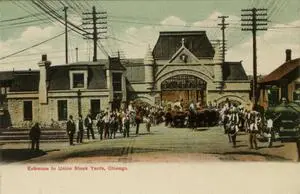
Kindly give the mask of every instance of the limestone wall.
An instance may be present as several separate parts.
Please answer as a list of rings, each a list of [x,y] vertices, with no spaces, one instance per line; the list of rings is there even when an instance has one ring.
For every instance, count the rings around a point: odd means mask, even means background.
[[[40,122],[44,126],[50,126],[52,119],[59,123],[66,122],[62,121],[58,122],[58,100],[67,100],[68,116],[72,114],[74,118],[78,118],[78,97],[72,97],[65,95],[67,96],[55,97],[48,97],[48,104],[39,104],[38,98],[32,99],[34,98],[8,98],[8,109],[11,119],[12,125],[15,127],[29,127],[35,122]],[[95,99],[100,100],[100,110],[104,110],[109,107],[109,100],[108,95],[94,96],[90,96],[86,95],[81,98],[81,112],[84,117],[86,116],[91,108],[91,100]],[[24,115],[23,111],[24,111],[23,105],[24,101],[32,101],[32,108],[33,116],[32,121],[24,121]]]

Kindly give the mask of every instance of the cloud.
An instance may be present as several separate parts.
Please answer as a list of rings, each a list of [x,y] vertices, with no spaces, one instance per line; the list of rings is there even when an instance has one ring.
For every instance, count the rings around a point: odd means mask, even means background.
[[[107,39],[101,40],[101,44],[105,47],[107,52],[111,55],[116,55],[117,51],[121,51],[121,54],[128,58],[143,58],[149,45],[153,48],[158,38],[160,31],[186,30],[201,30],[206,32],[210,40],[221,39],[221,31],[217,24],[221,22],[218,16],[224,15],[216,9],[203,20],[188,22],[174,15],[171,15],[154,24],[145,22],[145,25],[134,25],[126,24],[126,27],[114,32],[113,29],[108,28]],[[292,54],[293,58],[300,56],[300,33],[299,28],[290,28],[300,26],[300,20],[296,20],[287,24],[274,24],[270,30],[259,33],[257,37],[258,61],[258,72],[262,74],[269,73],[285,61],[285,49],[292,49]],[[40,59],[42,54],[46,53],[53,64],[64,64],[65,58],[64,34],[62,36],[54,40],[48,42],[14,57],[9,58],[0,61],[0,70],[11,70],[12,68],[19,69],[37,68],[37,63]],[[231,15],[225,20],[230,24],[226,31],[226,37],[228,41],[228,51],[226,57],[226,61],[243,61],[244,67],[248,73],[252,73],[252,41],[251,32],[245,32],[240,30],[240,17]],[[64,27],[60,24],[56,23],[44,27],[38,26],[32,26],[25,28],[18,38],[4,41],[0,41],[1,57],[10,54],[39,42],[52,37],[64,31]],[[69,62],[75,62],[75,48],[79,47],[79,60],[82,61],[92,59],[92,41],[83,40],[81,36],[73,32],[69,34]],[[77,25],[81,25],[81,18],[70,15],[70,20]],[[99,48],[98,58],[106,58]]]
[[[271,26],[269,30],[260,33],[257,37],[257,54],[258,74],[268,74],[283,63],[285,62],[285,49],[292,49],[292,57],[296,58],[300,57],[300,33],[299,28],[292,28],[300,25],[300,20],[296,20],[287,24],[278,24]],[[250,73],[252,73],[253,56],[252,41],[251,37],[244,41],[228,50],[227,59],[236,61],[243,60],[244,68]]]

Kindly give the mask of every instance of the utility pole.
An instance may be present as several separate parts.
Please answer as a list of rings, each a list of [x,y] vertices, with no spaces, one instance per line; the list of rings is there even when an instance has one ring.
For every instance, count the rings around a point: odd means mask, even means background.
[[[227,23],[225,23],[225,19],[229,17],[230,16],[221,16],[217,17],[222,19],[221,23],[222,21],[222,23],[217,25],[221,26],[222,34],[222,64],[226,63],[225,62],[225,58],[226,46],[225,40],[226,42],[225,36],[225,32],[226,26],[230,25]]]
[[[64,7],[65,17],[65,56],[66,54],[65,59],[66,64],[68,64],[68,32],[67,17],[67,11],[68,7]]]
[[[267,9],[258,9],[255,8],[251,9],[242,9],[242,13],[244,13],[245,14],[241,14],[242,18],[242,31],[252,31],[253,41],[253,84],[252,89],[253,95],[252,93],[253,99],[253,107],[256,107],[258,102],[257,95],[257,54],[256,35],[257,31],[265,31],[268,29],[265,27],[260,27],[263,26],[267,26],[267,22],[268,20],[266,16],[267,16]]]
[[[107,33],[107,25],[106,27],[107,21],[106,22],[107,16],[107,12],[96,12],[96,8],[94,5],[91,13],[83,13],[84,16],[87,16],[83,18],[83,25],[88,27],[83,27],[84,30],[88,30],[86,34],[82,34],[86,37],[83,39],[92,39],[93,41],[94,52],[93,55],[93,60],[94,62],[97,61],[97,44],[99,39],[105,39],[106,37],[102,35]],[[92,26],[92,27],[90,26],[91,24]]]

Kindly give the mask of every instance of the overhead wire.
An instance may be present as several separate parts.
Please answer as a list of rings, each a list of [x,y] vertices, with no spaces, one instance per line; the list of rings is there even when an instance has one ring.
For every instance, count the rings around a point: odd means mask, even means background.
[[[64,34],[66,33],[64,32],[62,33],[60,33],[52,37],[41,42],[35,44],[29,47],[27,47],[25,48],[10,54],[3,57],[0,57],[0,60],[6,59],[7,58],[18,54],[30,49],[38,46],[50,41],[55,39],[63,35]]]

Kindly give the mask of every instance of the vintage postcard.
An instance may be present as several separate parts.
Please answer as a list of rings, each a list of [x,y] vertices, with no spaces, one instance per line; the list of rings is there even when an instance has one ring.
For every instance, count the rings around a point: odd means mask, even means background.
[[[300,2],[296,0],[235,0],[153,1],[43,0],[9,1],[1,0],[0,8],[0,194],[16,193],[47,194],[88,193],[251,193],[299,193],[300,162]]]

